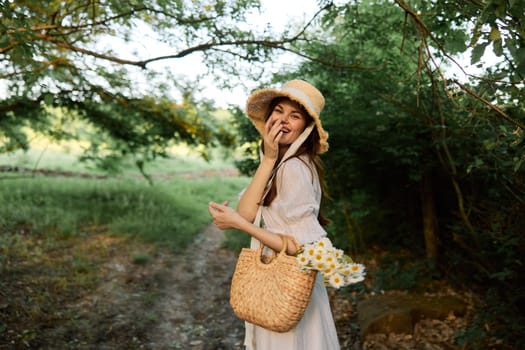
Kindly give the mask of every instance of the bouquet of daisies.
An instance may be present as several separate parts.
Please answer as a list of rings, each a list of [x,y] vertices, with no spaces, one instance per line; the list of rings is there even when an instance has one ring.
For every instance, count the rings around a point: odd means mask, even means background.
[[[304,245],[297,255],[297,261],[303,270],[315,270],[322,275],[325,285],[338,289],[351,284],[363,281],[365,274],[365,269],[362,264],[354,263],[352,259],[341,250],[334,247],[328,238],[324,237],[318,241]]]

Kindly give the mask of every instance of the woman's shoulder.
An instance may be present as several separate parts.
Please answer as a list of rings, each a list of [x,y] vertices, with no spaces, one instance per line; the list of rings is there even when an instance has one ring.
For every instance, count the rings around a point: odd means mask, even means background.
[[[311,179],[314,175],[315,171],[315,167],[310,160],[308,156],[299,156],[297,157],[292,157],[284,162],[281,167],[281,171],[284,173],[294,175],[293,177],[296,177],[300,175],[306,176]]]
[[[309,158],[308,156],[295,156],[288,159],[284,162],[282,166],[283,168],[296,169],[305,170],[311,167],[312,163]]]

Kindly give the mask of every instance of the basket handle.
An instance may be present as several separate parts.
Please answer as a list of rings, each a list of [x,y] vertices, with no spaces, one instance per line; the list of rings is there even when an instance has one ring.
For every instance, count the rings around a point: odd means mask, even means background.
[[[282,248],[280,252],[277,253],[280,255],[287,255],[288,240],[291,240],[296,247],[296,248],[300,249],[301,246],[293,236],[287,235],[281,233],[277,233],[281,238],[283,243]],[[261,241],[260,244],[257,250],[258,254],[256,254],[257,260],[262,263],[262,256],[263,250],[266,245],[264,245]],[[277,255],[275,251],[270,248],[272,250],[273,254],[273,259]]]
[[[263,262],[263,251],[266,246],[261,241],[257,250],[257,254],[254,255],[254,259],[255,259],[257,264],[262,267],[267,268],[270,266],[277,256],[277,255],[281,256],[286,253],[287,245],[287,240],[283,234],[277,234],[281,237],[283,244],[283,246],[281,250],[278,254],[272,249],[268,247],[272,252],[273,253],[270,260],[267,262]]]
[[[277,235],[279,235],[281,237],[283,244],[281,251],[280,250],[279,254],[286,254],[288,240],[286,238],[287,235],[281,234],[282,233],[277,233]],[[259,254],[257,255],[262,256],[262,252],[265,246],[266,247],[267,247],[274,252],[274,256],[276,252],[272,249],[263,243],[261,241],[260,244],[258,248]]]

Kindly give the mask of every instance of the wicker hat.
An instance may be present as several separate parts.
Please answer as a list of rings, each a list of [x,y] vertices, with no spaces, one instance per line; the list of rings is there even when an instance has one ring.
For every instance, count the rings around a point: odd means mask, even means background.
[[[320,118],[320,114],[324,106],[325,102],[324,98],[320,91],[306,81],[300,80],[292,80],[287,82],[279,89],[268,88],[255,91],[248,98],[246,106],[246,112],[256,128],[262,136],[264,132],[265,124],[265,119],[268,113],[268,109],[272,101],[278,97],[286,97],[298,103],[305,108],[305,109],[312,118],[318,131],[320,137],[318,153],[325,153],[328,149],[328,133],[323,129]]]

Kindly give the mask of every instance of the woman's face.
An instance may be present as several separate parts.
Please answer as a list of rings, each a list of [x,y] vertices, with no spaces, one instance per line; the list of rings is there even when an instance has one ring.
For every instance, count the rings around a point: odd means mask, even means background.
[[[302,133],[306,127],[307,116],[302,111],[302,109],[299,104],[290,100],[282,100],[276,104],[269,118],[276,122],[281,124],[281,129],[282,135],[280,139],[279,144],[283,146],[288,146],[294,142]]]

